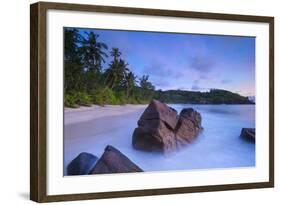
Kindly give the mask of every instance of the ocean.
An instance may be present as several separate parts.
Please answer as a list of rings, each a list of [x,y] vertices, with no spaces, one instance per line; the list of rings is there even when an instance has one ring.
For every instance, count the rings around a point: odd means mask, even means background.
[[[154,171],[186,170],[207,169],[225,169],[243,167],[255,167],[255,144],[251,142],[246,141],[240,137],[241,128],[255,128],[255,105],[205,105],[183,104],[169,104],[179,112],[184,108],[192,107],[201,113],[203,130],[195,140],[190,144],[177,151],[167,154],[154,153],[135,150],[132,146],[132,135],[134,130],[137,126],[137,122],[144,109],[139,109],[127,115],[108,116],[101,118],[70,124],[65,126],[64,149],[64,173],[68,163],[81,152],[89,152],[99,157],[101,156],[106,145],[111,145],[117,148],[136,164],[144,170],[149,172]]]

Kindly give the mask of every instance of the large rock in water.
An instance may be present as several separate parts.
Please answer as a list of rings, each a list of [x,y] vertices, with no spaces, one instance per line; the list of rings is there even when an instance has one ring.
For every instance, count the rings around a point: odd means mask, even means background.
[[[141,172],[143,172],[144,171],[140,168],[129,159],[117,149],[109,145],[105,148],[105,150],[103,154],[94,167],[91,171],[90,174],[99,174],[118,173]]]
[[[255,142],[255,128],[242,128],[240,136],[245,139],[252,142]]]
[[[182,145],[189,143],[196,137],[201,129],[201,115],[197,112],[191,108],[183,109],[180,115],[177,114],[177,111],[163,103],[156,100],[152,100],[148,107],[145,110],[138,122],[138,127],[134,131],[132,141],[133,147],[137,149],[148,151],[153,151],[168,152],[176,149]]]
[[[97,157],[89,153],[83,152],[76,157],[76,158],[71,161],[67,167],[67,175],[84,175],[89,174],[90,170],[91,171],[95,164],[98,159]]]
[[[147,120],[153,120],[157,119],[158,120],[160,119],[169,129],[174,130],[177,124],[178,118],[177,111],[174,109],[168,106],[167,105],[156,100],[152,100],[148,107],[146,108],[144,112],[140,118],[140,120],[146,121]]]
[[[176,134],[176,138],[178,146],[188,144],[186,143],[191,143],[193,139],[197,136],[199,132],[202,128],[201,125],[201,121],[202,121],[200,113],[191,108],[186,108],[181,111],[176,129],[175,130]]]
[[[177,126],[178,118],[177,112],[173,109],[162,103],[156,100],[152,100],[148,107],[145,110],[141,116],[138,122],[138,128],[136,128],[133,134],[133,139],[132,143],[134,148],[142,150],[151,151],[167,151],[172,150],[176,148],[175,134],[174,130]]]
[[[195,126],[197,130],[198,130],[202,129],[201,125],[202,119],[200,113],[195,110],[192,108],[186,108],[182,110],[180,114],[180,117],[184,118],[188,120],[191,120]]]

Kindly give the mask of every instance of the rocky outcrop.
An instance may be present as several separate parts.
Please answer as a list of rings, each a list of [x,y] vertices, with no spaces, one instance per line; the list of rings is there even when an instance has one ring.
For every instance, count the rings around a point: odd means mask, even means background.
[[[167,105],[156,100],[152,100],[148,107],[147,107],[143,113],[140,118],[140,120],[144,121],[148,120],[159,120],[159,119],[164,123],[165,123],[168,128],[172,130],[174,130],[177,124],[178,119],[178,115],[176,110],[168,106]]]
[[[99,174],[118,173],[141,172],[143,172],[144,171],[140,168],[129,159],[117,149],[109,145],[105,148],[105,150],[103,154],[94,167],[90,172],[90,174]]]
[[[76,157],[76,158],[71,161],[67,167],[67,175],[84,175],[89,174],[90,170],[91,171],[95,164],[98,159],[97,157],[89,153],[83,152]]]
[[[133,147],[137,149],[149,151],[153,151],[168,152],[176,149],[182,145],[189,143],[196,137],[201,129],[201,116],[198,112],[191,108],[183,109],[179,116],[176,110],[156,100],[152,100],[148,107],[145,110],[138,122],[138,127],[134,131],[132,141]]]
[[[176,138],[178,146],[184,145],[188,143],[191,143],[193,139],[197,136],[200,130],[202,129],[201,124],[201,116],[198,112],[191,108],[186,108],[182,110],[179,116],[179,118],[177,126],[175,130],[176,134]]]
[[[195,110],[192,108],[186,108],[182,110],[180,114],[180,117],[184,118],[188,120],[191,120],[195,126],[196,129],[198,130],[202,129],[201,125],[202,119],[200,113]]]
[[[245,139],[252,142],[255,142],[255,128],[242,128],[240,136]]]

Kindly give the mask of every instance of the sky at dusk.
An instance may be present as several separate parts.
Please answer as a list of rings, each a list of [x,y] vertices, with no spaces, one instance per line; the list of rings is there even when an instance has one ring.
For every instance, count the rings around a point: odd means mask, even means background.
[[[121,31],[113,30],[83,29],[78,29],[83,36],[85,32],[92,31],[99,35],[99,41],[106,43],[110,49],[113,47],[118,47],[122,54],[122,58],[128,62],[130,68],[139,78],[143,75],[149,75],[149,80],[155,85],[156,89],[168,90],[172,89],[176,89],[198,91],[207,91],[212,88],[223,89],[238,93],[244,96],[255,96],[255,37],[226,36],[214,35],[184,34],[149,32]],[[112,58],[110,57],[106,63],[107,65]]]

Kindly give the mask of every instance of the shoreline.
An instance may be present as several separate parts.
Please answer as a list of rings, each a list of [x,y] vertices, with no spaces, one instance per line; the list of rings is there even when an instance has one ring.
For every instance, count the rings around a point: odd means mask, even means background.
[[[70,124],[79,123],[83,123],[83,122],[97,119],[105,117],[116,116],[120,116],[128,114],[139,111],[144,111],[148,104],[127,104],[123,105],[106,105],[102,106],[98,105],[85,106],[81,106],[77,108],[64,107],[64,124],[65,126]],[[254,105],[255,107],[255,104],[167,104],[170,106],[177,105],[181,106],[182,105],[197,106],[195,105],[206,106],[212,105],[227,106],[233,106],[250,105]]]
[[[64,110],[67,111],[73,111],[82,109],[85,110],[90,109],[94,107],[100,108],[109,107],[118,107],[135,106],[147,106],[149,103],[145,104],[125,104],[113,105],[109,104],[101,105],[93,104],[88,106],[82,105],[78,107],[70,107],[64,106]],[[227,103],[193,103],[174,103],[170,102],[166,103],[165,101],[165,104],[183,105],[255,105],[255,103]]]
[[[137,107],[146,106],[149,104],[127,104],[113,105],[109,104],[103,105],[91,104],[93,105],[86,106],[82,105],[79,107],[74,107],[76,108],[64,106],[64,111],[67,112],[81,111],[94,109],[99,108],[106,108],[121,107],[121,108],[124,107]]]
[[[79,123],[96,119],[105,117],[116,116],[120,116],[135,112],[140,110],[144,110],[147,106],[147,104],[141,104],[137,105],[133,104],[129,104],[125,105],[109,105],[101,106],[97,105],[87,106],[82,106],[78,108],[71,108],[65,107],[64,110],[64,125],[67,125],[75,123]]]

